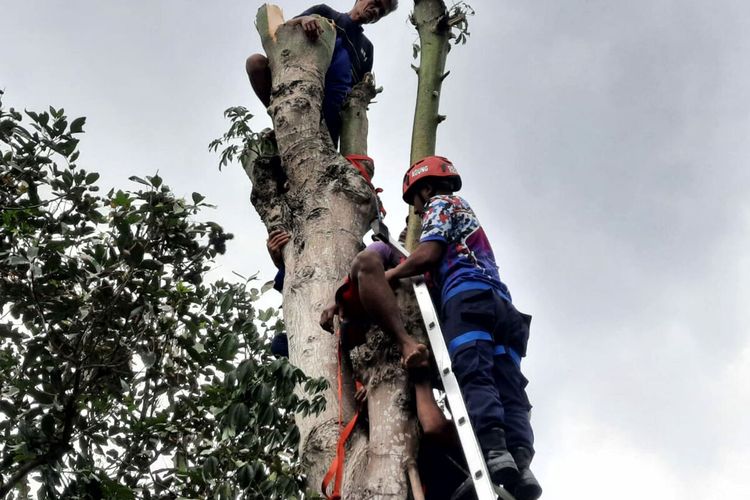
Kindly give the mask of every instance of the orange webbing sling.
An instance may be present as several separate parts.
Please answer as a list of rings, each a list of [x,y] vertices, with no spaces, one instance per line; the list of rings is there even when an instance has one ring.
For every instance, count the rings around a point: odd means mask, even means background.
[[[341,487],[343,479],[345,456],[345,446],[358,420],[361,408],[358,406],[351,420],[342,429],[343,419],[342,399],[343,395],[342,368],[342,353],[341,334],[340,329],[337,333],[338,341],[338,370],[337,377],[339,412],[339,423],[340,435],[337,443],[335,456],[322,481],[321,490],[327,500],[341,500]],[[347,160],[355,167],[374,193],[380,215],[384,216],[386,212],[378,196],[382,189],[374,187],[371,178],[361,161],[369,161],[374,164],[374,160],[367,155],[346,155]],[[357,392],[364,385],[359,381],[355,379],[355,388]],[[333,479],[333,491],[328,495],[328,487]]]
[[[378,195],[383,191],[382,188],[377,188],[372,184],[372,180],[365,167],[360,161],[370,161],[374,166],[374,161],[371,157],[364,155],[358,155],[352,154],[344,157],[357,169],[374,193],[377,201],[378,209],[381,215],[385,217],[386,213]]]
[[[323,494],[327,500],[341,500],[341,486],[343,478],[345,455],[345,446],[357,422],[360,411],[359,404],[355,413],[352,418],[342,430],[343,416],[342,404],[343,388],[341,334],[339,329],[337,336],[339,340],[338,345],[338,370],[337,377],[339,412],[339,424],[340,434],[336,449],[336,454],[325,475],[321,485],[321,489]],[[364,385],[359,381],[355,379],[355,389],[358,391]],[[328,487],[332,479],[334,480],[333,486],[333,490],[330,495],[327,493]]]

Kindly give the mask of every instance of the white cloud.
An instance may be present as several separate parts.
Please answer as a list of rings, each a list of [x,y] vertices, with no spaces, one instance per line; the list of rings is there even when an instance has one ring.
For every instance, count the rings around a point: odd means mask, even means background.
[[[615,429],[587,419],[587,415],[566,416],[565,422],[559,429],[560,439],[544,461],[546,467],[538,472],[547,498],[587,500],[631,500],[635,498],[646,500],[681,500],[688,497],[688,487],[670,465],[641,442],[626,439]]]

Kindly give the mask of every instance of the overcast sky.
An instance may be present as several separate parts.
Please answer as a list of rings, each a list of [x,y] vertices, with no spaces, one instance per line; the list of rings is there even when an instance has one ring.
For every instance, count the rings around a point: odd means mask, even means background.
[[[709,500],[750,499],[750,308],[750,168],[750,2],[739,0],[474,0],[469,43],[450,52],[441,110],[448,116],[438,133],[438,153],[451,158],[464,176],[463,196],[474,206],[494,246],[502,274],[519,309],[534,315],[528,359],[524,360],[537,439],[536,469],[548,499],[606,500],[703,498]],[[249,202],[250,183],[237,165],[220,171],[206,144],[227,129],[221,111],[235,104],[253,109],[257,130],[271,122],[249,89],[243,60],[261,47],[252,22],[260,2],[177,0],[82,1],[0,0],[0,84],[6,105],[36,110],[52,105],[88,119],[82,142],[82,167],[102,173],[102,187],[129,187],[128,176],[160,173],[179,195],[200,191],[219,207],[208,215],[237,236],[220,262],[222,273],[261,274],[265,281],[274,271],[264,251],[265,232]],[[408,164],[416,78],[409,66],[416,33],[407,21],[412,2],[401,0],[401,9],[366,31],[375,45],[375,78],[385,89],[371,109],[370,153],[377,161],[375,184],[382,187],[391,225],[399,226],[407,210],[400,200],[400,180]],[[305,1],[280,2],[289,18],[308,6]],[[330,0],[329,6],[346,11],[349,0]]]

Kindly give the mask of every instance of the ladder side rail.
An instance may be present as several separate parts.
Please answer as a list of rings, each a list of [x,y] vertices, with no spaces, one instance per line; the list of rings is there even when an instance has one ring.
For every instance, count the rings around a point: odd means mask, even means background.
[[[461,391],[451,365],[449,354],[443,338],[435,308],[426,285],[423,280],[415,279],[413,285],[414,290],[427,331],[431,346],[444,387],[453,420],[474,486],[478,500],[495,500],[497,496],[486,466],[483,455],[469,418]]]

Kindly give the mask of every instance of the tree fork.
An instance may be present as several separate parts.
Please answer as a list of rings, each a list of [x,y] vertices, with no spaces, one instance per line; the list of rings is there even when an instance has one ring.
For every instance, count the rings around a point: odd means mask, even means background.
[[[337,357],[336,338],[318,327],[319,312],[331,299],[359,249],[376,208],[373,193],[358,171],[334,149],[327,130],[320,122],[324,77],[331,58],[335,37],[332,23],[320,17],[323,32],[317,42],[310,42],[299,27],[285,25],[280,8],[266,4],[258,10],[256,25],[269,61],[272,77],[271,103],[269,110],[273,120],[280,161],[274,154],[254,155],[244,166],[253,183],[252,202],[268,229],[284,228],[294,236],[285,249],[284,317],[289,338],[290,361],[310,376],[327,378],[331,387],[325,395],[328,403],[323,414],[298,419],[302,460],[306,467],[310,488],[318,486],[332,457],[339,431],[336,387]],[[363,433],[354,433],[347,456],[343,498],[407,498],[406,463],[414,457],[416,433],[407,405],[408,387],[391,339],[385,339],[382,334],[373,336],[354,358],[355,369],[371,391],[368,400],[372,428],[368,439]],[[367,107],[377,91],[369,75],[353,89],[343,109],[342,154],[367,154]],[[345,387],[342,405],[346,420],[354,411],[352,377],[344,374]]]

